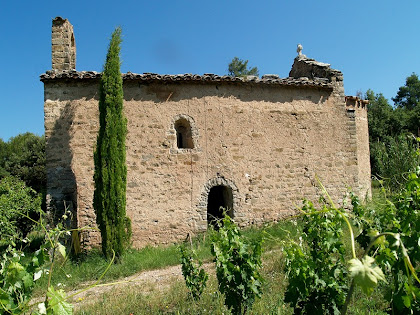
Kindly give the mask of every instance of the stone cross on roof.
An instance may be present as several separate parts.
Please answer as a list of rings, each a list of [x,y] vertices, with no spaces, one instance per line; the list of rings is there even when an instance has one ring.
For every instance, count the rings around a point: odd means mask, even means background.
[[[302,54],[303,46],[300,44],[298,44],[297,47],[297,51],[298,55],[297,57],[298,59],[305,58],[306,58],[306,55]]]
[[[303,48],[301,44],[298,44],[297,47],[297,52],[300,57],[302,54],[302,50]]]

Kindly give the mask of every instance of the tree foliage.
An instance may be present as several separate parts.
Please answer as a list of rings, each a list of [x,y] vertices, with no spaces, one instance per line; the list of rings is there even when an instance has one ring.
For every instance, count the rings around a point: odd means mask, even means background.
[[[404,186],[409,174],[415,171],[419,164],[420,158],[418,149],[419,141],[412,135],[401,134],[393,137],[387,137],[382,141],[375,141],[371,143],[371,162],[375,170],[375,174],[379,174],[380,178],[387,187],[392,190],[397,191]]]
[[[46,167],[45,144],[45,136],[38,136],[28,132],[11,138],[8,142],[3,142],[0,138],[0,178],[10,175],[14,176],[24,181],[26,185],[41,193],[45,192],[46,188]]]
[[[413,73],[413,74],[406,78],[406,82],[404,86],[400,87],[396,97],[392,99],[394,102],[397,108],[396,112],[400,111],[404,114],[404,118],[405,122],[404,129],[420,137],[419,130],[420,126],[419,122],[420,118],[420,81],[417,74]]]
[[[127,123],[123,111],[123,92],[122,79],[120,71],[120,57],[121,29],[117,28],[112,35],[100,83],[99,100],[99,117],[100,125],[96,150],[94,154],[95,169],[94,176],[95,185],[94,198],[94,206],[97,223],[101,232],[102,240],[102,251],[106,257],[112,257],[114,251],[116,257],[120,257],[128,245],[131,232],[129,220],[126,216],[126,180],[127,172],[126,163],[125,140],[127,129]]]
[[[406,78],[406,82],[404,86],[400,87],[396,97],[392,99],[396,106],[409,110],[412,110],[419,106],[420,102],[420,81],[417,74],[413,73],[408,77]]]
[[[386,137],[398,135],[401,131],[402,127],[402,122],[395,114],[394,108],[390,105],[388,100],[384,97],[382,93],[376,94],[371,90],[366,91],[365,99],[369,100],[368,109],[369,135],[371,141],[383,141]]]
[[[241,77],[250,75],[257,76],[259,75],[259,72],[256,66],[252,68],[248,67],[248,60],[242,60],[237,57],[234,57],[231,62],[228,66],[228,75],[236,77]]]
[[[8,241],[20,238],[24,238],[32,229],[34,225],[32,220],[38,220],[41,213],[41,198],[34,190],[26,186],[25,183],[17,178],[11,176],[7,176],[0,180],[0,233],[2,241]]]
[[[372,174],[380,178],[385,179],[384,184],[389,188],[396,190],[401,188],[407,175],[415,169],[419,164],[419,160],[417,150],[418,144],[413,136],[420,136],[419,132],[420,108],[420,81],[417,75],[413,73],[411,76],[407,77],[405,85],[400,87],[396,97],[392,99],[395,106],[391,106],[386,98],[381,94],[376,94],[371,90],[367,90],[366,97],[369,101],[368,112],[371,165]]]
[[[408,132],[418,136],[418,132],[420,115],[420,80],[414,72],[411,76],[407,77],[405,85],[400,87],[396,97],[391,99],[394,101],[394,108],[389,104],[387,99],[381,94],[376,94],[371,90],[367,90],[366,97],[369,101],[368,109],[369,129],[369,134],[372,140],[377,140],[381,141],[385,136],[394,136]]]

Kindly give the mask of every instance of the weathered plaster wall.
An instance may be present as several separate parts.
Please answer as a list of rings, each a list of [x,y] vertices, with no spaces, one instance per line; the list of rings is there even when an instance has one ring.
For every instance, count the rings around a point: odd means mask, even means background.
[[[127,151],[127,214],[132,220],[134,246],[139,247],[149,243],[163,243],[185,238],[187,233],[207,230],[206,206],[208,189],[218,183],[228,184],[234,189],[234,215],[239,224],[245,225],[278,219],[291,213],[304,197],[316,201],[319,193],[314,182],[316,173],[336,201],[340,201],[348,187],[358,188],[367,184],[364,175],[366,171],[365,153],[357,144],[366,140],[356,132],[364,128],[363,111],[357,120],[347,112],[344,99],[325,89],[262,85],[167,83],[159,82],[143,84],[136,81],[125,80],[124,84],[125,112],[128,120]],[[78,226],[93,225],[95,221],[92,207],[93,189],[93,154],[98,127],[98,80],[56,80],[45,82],[45,122],[47,145],[48,193],[54,200],[75,200]],[[195,149],[177,149],[174,122],[179,115],[191,118],[195,144]],[[99,242],[99,233],[89,232],[83,236],[91,245]]]

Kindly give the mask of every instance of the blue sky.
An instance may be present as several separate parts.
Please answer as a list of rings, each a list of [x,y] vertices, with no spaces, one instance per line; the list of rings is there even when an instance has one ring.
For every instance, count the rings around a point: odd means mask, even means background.
[[[119,25],[123,31],[122,56],[122,72],[152,72],[164,74],[189,73],[206,73],[227,74],[227,64],[236,56],[249,60],[249,65],[259,67],[260,75],[273,73],[287,78],[296,53],[296,45],[301,42],[304,54],[319,61],[330,63],[332,67],[343,72],[346,95],[355,95],[357,91],[371,89],[378,93],[382,92],[388,99],[395,96],[400,86],[404,85],[406,77],[413,72],[420,74],[420,0],[398,1],[311,1],[307,0],[293,1],[218,1],[162,1],[82,1],[2,1],[0,5],[0,55],[1,59],[0,82],[0,138],[6,141],[10,137],[28,131],[41,135],[43,131],[43,86],[38,76],[51,68],[51,20],[58,15],[67,18],[74,26],[77,54],[77,71],[90,70],[101,71],[111,33]]]

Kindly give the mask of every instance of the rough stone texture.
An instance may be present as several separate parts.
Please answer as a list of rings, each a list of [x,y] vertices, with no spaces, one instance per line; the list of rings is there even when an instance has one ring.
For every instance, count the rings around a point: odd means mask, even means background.
[[[56,17],[52,22],[52,69],[61,71],[62,70],[70,70],[76,68],[76,51],[75,40],[73,31],[73,27],[68,20],[60,17]]]
[[[346,105],[349,118],[354,119],[355,127],[351,127],[350,131],[352,134],[351,141],[355,141],[357,146],[357,153],[358,175],[360,191],[360,194],[365,194],[365,196],[361,195],[361,197],[371,197],[371,189],[370,191],[371,184],[370,161],[368,127],[367,108],[368,100],[360,100],[359,98],[352,96],[346,96]]]
[[[246,78],[233,78],[211,74],[191,75],[124,74],[124,110],[128,120],[127,151],[127,214],[132,220],[134,247],[140,247],[147,244],[164,243],[186,238],[187,233],[195,233],[207,230],[207,205],[210,189],[215,186],[229,186],[232,190],[234,219],[242,226],[280,219],[293,213],[303,198],[318,200],[319,192],[315,182],[315,174],[319,177],[335,201],[340,202],[349,187],[362,195],[370,194],[370,174],[366,105],[356,98],[345,98],[341,72],[304,57],[295,62],[289,78],[281,79],[274,75]],[[51,208],[61,209],[63,200],[73,202],[75,226],[95,226],[95,216],[92,205],[94,187],[93,178],[94,167],[93,155],[98,129],[98,85],[100,74],[94,72],[54,71],[41,75],[45,90],[45,131],[47,143],[48,199]],[[178,149],[174,123],[181,118],[189,121],[194,149]],[[82,241],[89,246],[100,244],[99,232],[87,231],[82,234]],[[293,68],[312,69],[314,66],[324,68],[313,78]]]
[[[313,59],[308,58],[304,55],[300,55],[295,58],[294,63],[288,77],[299,78],[306,77],[309,79],[313,80],[317,78],[321,78],[326,79],[330,82],[337,81],[342,81],[343,77],[341,72],[330,67],[330,64],[319,62]]]

